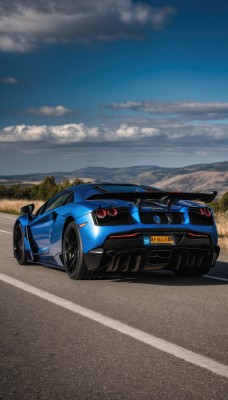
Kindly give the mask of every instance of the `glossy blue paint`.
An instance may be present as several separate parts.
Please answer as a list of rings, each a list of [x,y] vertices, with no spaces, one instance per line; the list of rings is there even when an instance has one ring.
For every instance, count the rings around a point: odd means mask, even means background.
[[[20,222],[24,231],[24,238],[25,248],[31,255],[31,259],[36,258],[42,263],[62,268],[63,266],[61,259],[62,251],[62,241],[64,229],[68,222],[72,220],[77,224],[80,235],[84,254],[96,248],[101,248],[108,237],[116,234],[145,231],[145,228],[155,233],[164,232],[164,229],[170,229],[170,225],[166,224],[159,224],[155,222],[152,224],[144,224],[140,222],[139,207],[131,202],[123,200],[114,199],[106,200],[87,200],[88,197],[94,194],[101,193],[94,184],[85,184],[69,188],[68,190],[74,193],[74,200],[72,203],[55,208],[40,215],[23,215],[18,218],[16,222]],[[218,244],[218,236],[216,226],[191,225],[188,213],[189,207],[196,206],[201,207],[197,203],[190,201],[179,201],[171,206],[170,211],[181,212],[183,216],[183,220],[182,224],[172,224],[172,229],[187,231],[209,235],[214,246]],[[95,225],[92,213],[100,207],[105,208],[111,207],[127,207],[132,219],[132,224],[128,225],[123,225],[101,226]],[[144,235],[144,245],[150,247],[149,236]],[[167,211],[167,206],[163,204],[159,204],[160,209]],[[152,211],[152,206],[142,207],[142,210]],[[85,224],[84,226],[80,227],[81,224]]]

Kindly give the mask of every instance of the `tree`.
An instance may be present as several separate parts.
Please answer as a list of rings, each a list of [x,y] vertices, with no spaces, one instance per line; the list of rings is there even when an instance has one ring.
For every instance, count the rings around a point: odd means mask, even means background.
[[[219,212],[220,210],[219,202],[220,201],[217,200],[213,201],[214,202],[208,204],[210,208],[211,207],[215,213]]]
[[[63,190],[66,189],[71,186],[70,181],[68,179],[64,179],[60,185],[59,186],[59,190]]]
[[[0,185],[0,199],[6,198],[7,196],[7,190],[5,186],[4,185]]]
[[[74,186],[79,185],[85,183],[82,179],[78,178],[75,178],[72,183],[71,186]]]
[[[55,180],[53,176],[47,176],[44,181],[39,184],[38,187],[38,191],[37,196],[39,200],[41,200],[45,201],[49,198],[55,195],[58,191],[58,186],[55,182]]]

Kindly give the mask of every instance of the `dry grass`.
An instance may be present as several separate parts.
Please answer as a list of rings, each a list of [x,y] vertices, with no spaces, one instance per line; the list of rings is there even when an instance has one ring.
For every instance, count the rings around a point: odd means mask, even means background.
[[[215,216],[218,232],[220,237],[227,238],[228,240],[228,212],[223,212],[225,213],[219,212],[215,214]]]
[[[225,213],[219,212],[215,214],[215,217],[217,226],[219,237],[219,245],[223,248],[224,248],[228,249],[228,212],[223,212]]]
[[[228,237],[219,237],[219,245],[221,248],[225,248],[228,249]]]
[[[30,200],[32,201],[26,200],[13,200],[3,199],[1,200],[0,201],[0,212],[1,212],[18,215],[20,214],[20,208],[28,204],[34,203],[35,205],[35,209],[37,209],[44,203],[41,201],[36,201]]]

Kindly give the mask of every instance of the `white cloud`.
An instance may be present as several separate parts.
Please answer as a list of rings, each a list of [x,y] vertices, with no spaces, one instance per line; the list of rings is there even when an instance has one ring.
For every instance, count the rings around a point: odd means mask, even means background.
[[[0,50],[7,52],[29,52],[33,50],[40,44],[63,43],[99,40],[104,40],[131,39],[142,40],[149,31],[161,30],[175,11],[169,6],[163,7],[154,7],[144,2],[136,3],[131,0],[67,0],[63,2],[59,0],[38,0],[35,2],[28,0],[11,0],[13,1],[2,0],[0,7]]]
[[[61,116],[65,116],[71,114],[76,113],[79,111],[68,108],[67,108],[61,105],[59,105],[54,107],[48,106],[43,106],[39,108],[31,108],[25,111],[25,113],[30,114],[36,115],[51,116],[57,116],[57,117]]]
[[[26,53],[35,50],[36,46],[35,44],[29,42],[29,40],[20,36],[17,36],[16,38],[12,35],[13,36],[9,36],[5,34],[1,34],[1,27],[0,30],[0,51],[5,52],[15,52]],[[1,17],[0,19],[0,24],[1,22]]]
[[[144,102],[126,101],[128,102],[112,103],[111,107],[114,109],[134,109],[132,110],[136,109],[137,110],[141,108],[143,103]]]
[[[81,123],[82,124],[69,124],[57,126],[49,126],[45,125],[39,126],[34,125],[32,126],[23,125],[11,126],[3,128],[0,132],[0,142],[36,142],[34,141],[57,143],[65,143],[80,142],[84,140],[94,140],[98,135],[98,129],[95,127],[87,127]]]
[[[4,77],[0,78],[0,83],[12,85],[18,84],[19,82],[15,77],[9,76]]]
[[[77,124],[50,125],[21,125],[5,127],[0,130],[0,142],[12,143],[25,142],[39,142],[46,145],[67,144],[80,143],[81,145],[91,143],[95,146],[110,144],[112,146],[118,145],[131,146],[160,146],[158,147],[179,146],[190,147],[199,145],[205,147],[224,145],[227,141],[228,137],[228,126],[224,124],[177,125],[163,126],[158,127],[121,124],[115,127],[106,125],[100,126],[88,126],[82,123]]]
[[[154,128],[149,127],[129,126],[125,124],[126,125],[121,125],[114,133],[113,137],[117,139],[118,138],[127,138],[131,139],[132,138],[134,139],[146,137],[151,137],[159,135],[159,130]]]
[[[170,102],[152,101],[147,101],[138,102],[131,101],[116,103],[112,103],[111,108],[115,110],[130,110],[135,111],[144,112],[156,115],[176,115],[198,119],[209,119],[228,118],[228,102],[210,102],[188,101],[174,101]]]

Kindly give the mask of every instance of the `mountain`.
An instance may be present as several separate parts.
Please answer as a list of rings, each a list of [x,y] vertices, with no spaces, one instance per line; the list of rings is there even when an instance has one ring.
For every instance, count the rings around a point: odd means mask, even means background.
[[[58,183],[67,178],[70,180],[78,178],[95,182],[125,182],[152,185],[164,189],[169,189],[181,191],[200,191],[217,190],[221,194],[228,190],[228,161],[215,163],[192,165],[179,168],[172,168],[153,166],[135,166],[123,168],[89,167],[70,172],[38,173],[34,173],[23,175],[0,176],[0,184],[7,184],[20,183],[22,184],[37,183],[44,179],[48,175],[53,175]]]

